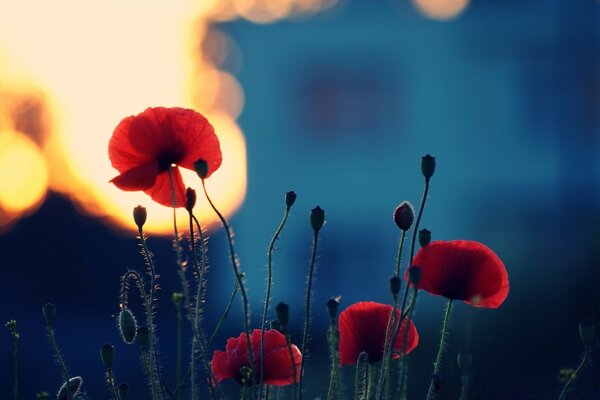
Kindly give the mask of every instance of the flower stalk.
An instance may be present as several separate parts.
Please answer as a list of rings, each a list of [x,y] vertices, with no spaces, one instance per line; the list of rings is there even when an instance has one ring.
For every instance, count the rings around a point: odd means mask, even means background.
[[[446,307],[443,320],[441,336],[437,354],[436,359],[434,363],[434,369],[430,383],[426,399],[431,400],[437,397],[435,387],[435,377],[439,376],[439,372],[441,367],[442,357],[444,350],[446,342],[447,331],[450,313],[451,313],[452,300],[449,300]]]

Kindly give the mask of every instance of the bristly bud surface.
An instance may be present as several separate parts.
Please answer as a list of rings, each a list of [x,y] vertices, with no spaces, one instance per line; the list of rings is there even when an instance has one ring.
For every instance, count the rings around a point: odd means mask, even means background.
[[[417,266],[413,265],[408,271],[409,275],[409,279],[413,286],[417,287],[420,282],[421,278],[421,268]]]
[[[104,344],[101,349],[101,358],[105,368],[109,369],[112,368],[114,357],[114,348],[112,345],[108,344]]]
[[[77,376],[69,379],[68,384],[66,381],[60,388],[57,396],[57,400],[62,400],[73,399],[75,395],[79,392],[83,381],[81,377]]]
[[[422,173],[426,180],[427,182],[432,177],[435,171],[436,165],[435,157],[430,156],[432,155],[427,154],[426,156],[422,157],[421,164],[421,169]]]
[[[337,296],[332,298],[328,300],[326,304],[329,316],[332,321],[337,317],[341,296]]]
[[[458,353],[457,358],[457,364],[459,369],[463,372],[468,372],[471,366],[472,362],[472,357],[470,353],[465,351],[462,351]]]
[[[579,331],[581,340],[585,347],[590,346],[593,342],[595,334],[595,326],[593,322],[589,319],[584,319],[586,320],[581,321],[579,325]]]
[[[396,224],[401,230],[405,232],[409,230],[413,223],[414,219],[414,210],[411,204],[406,201],[404,201],[395,209],[393,217]]]
[[[129,309],[125,308],[119,313],[117,324],[119,332],[122,338],[127,344],[131,344],[135,340],[137,327],[137,322],[135,318]]]
[[[295,203],[297,196],[295,192],[293,191],[288,191],[286,194],[285,199],[286,205],[289,209]]]
[[[200,159],[195,162],[194,163],[194,169],[200,178],[203,180],[208,176],[208,164],[205,160],[201,159]]]
[[[186,210],[191,213],[196,203],[197,198],[195,190],[189,187],[186,190]]]
[[[285,303],[281,302],[276,306],[276,311],[277,319],[281,326],[282,327],[287,327],[289,320],[289,305]]]
[[[149,332],[148,328],[144,326],[140,326],[137,330],[137,335],[140,345],[142,348],[146,348],[148,344],[149,336]]]
[[[54,318],[56,313],[56,309],[53,303],[46,303],[43,307],[42,311],[45,319],[48,325],[52,325],[54,321]]]
[[[123,383],[122,382],[119,386],[118,384],[118,392],[119,400],[127,400],[128,398],[128,394],[129,388],[127,384]]]
[[[401,286],[401,279],[397,276],[395,275],[390,278],[390,288],[391,292],[395,299],[396,298],[397,298],[398,293],[400,292]]]
[[[310,216],[310,220],[312,227],[315,232],[317,232],[323,227],[325,220],[325,213],[323,209],[322,209],[318,206],[315,207],[315,208],[311,210]]]
[[[139,230],[142,230],[144,224],[145,224],[147,217],[147,212],[146,208],[140,205],[139,205],[133,209],[133,218],[135,223]]]
[[[430,243],[431,239],[431,233],[428,229],[423,229],[418,232],[418,237],[419,245],[422,247],[426,246]]]

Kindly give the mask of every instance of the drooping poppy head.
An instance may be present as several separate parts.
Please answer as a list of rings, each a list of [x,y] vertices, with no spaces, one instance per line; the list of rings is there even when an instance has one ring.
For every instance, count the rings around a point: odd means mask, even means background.
[[[109,143],[109,156],[112,166],[121,173],[110,181],[124,191],[143,191],[157,202],[168,207],[173,205],[171,185],[168,170],[171,165],[177,207],[186,207],[186,189],[177,166],[194,170],[194,162],[202,158],[208,165],[208,177],[221,165],[222,158],[219,141],[212,126],[204,116],[194,110],[176,107],[172,108],[157,107],[148,109],[137,115],[124,118],[115,129]]]
[[[264,332],[264,380],[265,385],[284,386],[299,382],[300,376],[300,367],[302,356],[297,346],[291,344],[288,350],[286,337],[274,328]],[[218,350],[214,352],[211,367],[216,383],[232,378],[242,385],[242,367],[250,367],[246,335],[242,333],[238,338],[228,338],[225,351]],[[259,371],[260,360],[261,330],[256,329],[250,334],[253,356],[254,371]],[[290,354],[290,349],[293,359],[293,364]],[[296,375],[294,380],[294,371]]]
[[[341,313],[339,319],[340,339],[339,346],[340,366],[355,365],[359,356],[363,351],[369,355],[369,362],[376,362],[382,360],[384,351],[386,332],[389,319],[393,306],[374,302],[360,302],[352,305]],[[403,355],[408,354],[418,345],[419,337],[415,326],[409,319],[405,317],[393,347],[393,359],[399,358]],[[401,313],[396,309],[396,321]],[[405,335],[407,335],[405,350],[403,345]],[[393,329],[390,334],[393,334]]]
[[[434,241],[419,249],[413,261],[413,265],[420,267],[420,280],[417,287],[435,295],[440,295],[452,300],[461,300],[476,307],[493,308],[499,307],[507,297],[509,289],[508,275],[505,266],[497,255],[490,249],[479,242],[462,240],[453,241]]]

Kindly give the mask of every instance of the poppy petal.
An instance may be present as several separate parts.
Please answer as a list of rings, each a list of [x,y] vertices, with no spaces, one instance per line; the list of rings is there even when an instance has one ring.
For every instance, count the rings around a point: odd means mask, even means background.
[[[154,184],[158,174],[158,163],[154,161],[134,168],[121,173],[121,174],[109,181],[122,190],[129,191],[136,191],[150,189]]]
[[[144,190],[145,193],[149,195],[152,199],[162,205],[169,207],[173,207],[173,202],[171,184],[169,174],[168,172],[163,172],[157,175],[154,185],[148,189]],[[185,207],[186,203],[186,188],[183,182],[182,176],[177,167],[172,167],[173,185],[176,196],[176,207]]]

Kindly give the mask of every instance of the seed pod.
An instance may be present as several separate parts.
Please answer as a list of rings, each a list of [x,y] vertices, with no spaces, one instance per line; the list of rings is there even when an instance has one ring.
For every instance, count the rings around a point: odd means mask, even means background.
[[[139,230],[142,230],[144,224],[145,224],[147,217],[147,212],[146,208],[140,205],[139,205],[133,209],[133,219]]]
[[[394,275],[394,276],[390,278],[390,288],[392,295],[393,293],[394,298],[397,296],[400,291],[401,285],[401,280],[398,276]]]
[[[426,180],[427,182],[432,177],[435,171],[436,165],[435,157],[430,156],[432,155],[427,154],[426,156],[422,157],[421,163],[421,167],[422,173]]]
[[[405,232],[409,230],[413,223],[414,219],[414,211],[412,205],[408,202],[404,201],[398,206],[394,212],[393,218],[395,222],[400,229]]]
[[[101,349],[100,354],[101,352],[101,358],[105,368],[109,369],[112,368],[114,357],[114,348],[112,345],[108,344],[104,344]]]
[[[195,162],[194,163],[194,169],[200,178],[203,180],[208,176],[208,164],[205,160],[201,159],[200,159]]]
[[[186,190],[186,210],[191,213],[196,203],[196,199],[197,199],[196,193],[194,189],[188,187]]]
[[[137,322],[135,318],[129,309],[125,308],[119,313],[117,326],[122,339],[128,344],[131,344],[135,340],[137,327]]]
[[[322,209],[318,206],[315,207],[315,208],[311,210],[310,216],[310,220],[312,227],[315,232],[318,232],[322,227],[325,221],[325,214],[323,209]]]
[[[418,240],[421,247],[423,247],[429,244],[431,240],[431,233],[428,229],[423,229],[418,232]]]

